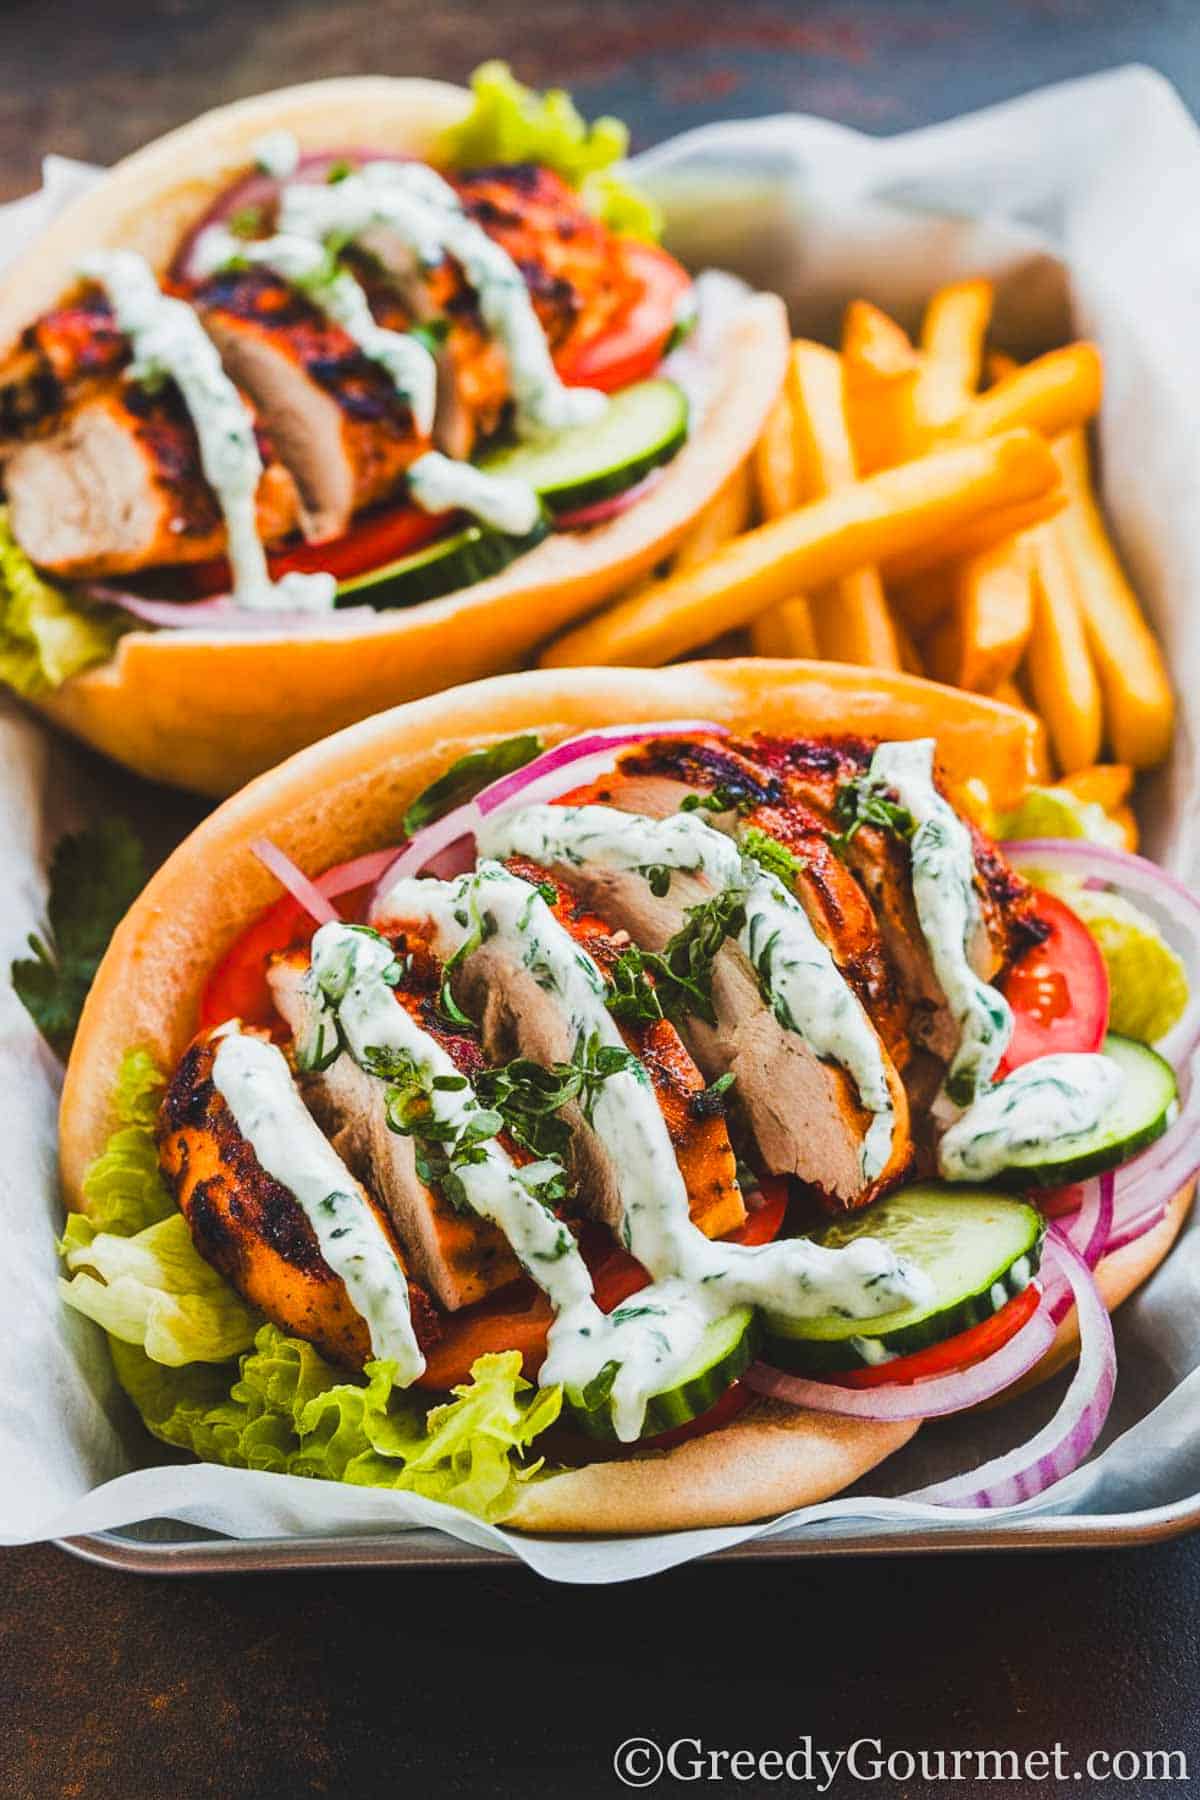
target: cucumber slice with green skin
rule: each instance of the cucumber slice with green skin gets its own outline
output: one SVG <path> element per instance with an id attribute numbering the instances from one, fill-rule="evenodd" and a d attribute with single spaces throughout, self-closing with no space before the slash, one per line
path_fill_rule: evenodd
<path id="1" fill-rule="evenodd" d="M 663 377 L 640 382 L 611 396 L 602 417 L 591 423 L 569 428 L 550 437 L 494 450 L 481 460 L 481 467 L 490 473 L 518 477 L 530 483 L 553 512 L 565 512 L 602 501 L 625 491 L 676 454 L 688 435 L 688 404 L 682 389 Z"/>
<path id="2" fill-rule="evenodd" d="M 854 1216 L 830 1222 L 815 1238 L 823 1245 L 838 1249 L 858 1237 L 876 1237 L 928 1276 L 936 1292 L 926 1306 L 906 1308 L 865 1321 L 833 1313 L 798 1321 L 768 1315 L 765 1359 L 778 1366 L 814 1374 L 861 1368 L 936 1345 L 989 1318 L 1029 1285 L 1040 1264 L 1045 1222 L 1036 1208 L 1024 1201 L 980 1188 L 972 1189 L 929 1183 L 901 1189 Z"/>
<path id="3" fill-rule="evenodd" d="M 1175 1116 L 1178 1097 L 1177 1077 L 1169 1064 L 1151 1048 L 1133 1040 L 1110 1032 L 1102 1045 L 1102 1054 L 1117 1064 L 1122 1078 L 1120 1091 L 1095 1131 L 1066 1138 L 1046 1146 L 1046 1156 L 1015 1163 L 996 1177 L 1001 1184 L 1055 1188 L 1075 1183 L 1118 1167 L 1165 1132 Z"/>
<path id="4" fill-rule="evenodd" d="M 464 588 L 497 574 L 544 539 L 549 529 L 548 521 L 541 519 L 532 533 L 515 538 L 475 523 L 446 538 L 440 539 L 408 557 L 338 583 L 337 606 L 370 605 L 378 609 L 413 605 Z"/>
<path id="5" fill-rule="evenodd" d="M 707 1327 L 691 1360 L 670 1387 L 649 1397 L 640 1437 L 652 1437 L 687 1423 L 707 1412 L 756 1358 L 760 1341 L 760 1327 L 753 1307 L 739 1307 Z M 608 1364 L 585 1391 L 566 1389 L 565 1397 L 574 1423 L 593 1438 L 612 1441 L 616 1438 L 609 1396 L 617 1364 Z"/>

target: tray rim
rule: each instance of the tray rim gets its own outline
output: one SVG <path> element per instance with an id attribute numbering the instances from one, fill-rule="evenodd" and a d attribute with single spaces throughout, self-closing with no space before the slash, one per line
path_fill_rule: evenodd
<path id="1" fill-rule="evenodd" d="M 53 1540 L 56 1546 L 75 1558 L 126 1574 L 170 1576 L 311 1572 L 337 1568 L 526 1567 L 515 1554 L 481 1548 L 436 1531 L 416 1530 L 406 1532 L 251 1539 L 220 1537 L 143 1544 L 115 1530 Z M 1054 1515 L 997 1522 L 930 1528 L 880 1530 L 873 1528 L 828 1539 L 805 1533 L 765 1535 L 694 1560 L 708 1564 L 730 1561 L 773 1562 L 828 1556 L 1119 1548 L 1159 1543 L 1200 1529 L 1200 1494 L 1161 1506 L 1127 1513 Z"/>

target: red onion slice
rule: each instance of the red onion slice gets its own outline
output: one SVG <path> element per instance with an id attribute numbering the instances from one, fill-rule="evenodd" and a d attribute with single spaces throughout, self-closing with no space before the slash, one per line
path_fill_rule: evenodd
<path id="1" fill-rule="evenodd" d="M 1200 898 L 1178 878 L 1141 856 L 1079 839 L 1037 839 L 1006 842 L 999 846 L 1010 861 L 1098 882 L 1151 903 L 1167 937 L 1183 957 L 1188 970 L 1190 997 L 1184 1014 L 1154 1048 L 1178 1069 L 1189 1060 L 1200 1042 Z M 1185 945 L 1178 942 L 1181 934 L 1187 939 Z"/>
<path id="2" fill-rule="evenodd" d="M 1045 1303 L 1041 1305 L 1021 1329 L 992 1355 L 965 1370 L 908 1383 L 869 1389 L 840 1388 L 833 1383 L 792 1376 L 759 1361 L 742 1378 L 755 1391 L 805 1409 L 876 1421 L 921 1420 L 963 1411 L 1007 1389 L 1039 1362 L 1054 1341 L 1055 1327 Z"/>
<path id="3" fill-rule="evenodd" d="M 1107 1172 L 1083 1184 L 1081 1201 L 1078 1210 L 1057 1220 L 1057 1230 L 1079 1254 L 1089 1269 L 1093 1269 L 1107 1250 L 1112 1230 L 1114 1213 L 1115 1180 L 1112 1172 Z"/>
<path id="4" fill-rule="evenodd" d="M 373 885 L 395 858 L 397 849 L 394 845 L 381 850 L 368 853 L 352 860 L 335 866 L 316 878 L 315 885 L 320 893 L 331 899 L 359 888 Z"/>
<path id="5" fill-rule="evenodd" d="M 323 892 L 293 863 L 279 847 L 264 836 L 253 840 L 249 846 L 252 853 L 280 882 L 283 886 L 320 925 L 339 920 L 340 915 Z"/>
<path id="6" fill-rule="evenodd" d="M 960 1476 L 924 1488 L 904 1497 L 939 1505 L 981 1509 L 1011 1506 L 1040 1494 L 1074 1470 L 1092 1450 L 1108 1415 L 1115 1386 L 1116 1360 L 1111 1321 L 1090 1270 L 1056 1225 L 1052 1225 L 1046 1254 L 1056 1276 L 1060 1275 L 1070 1288 L 1079 1315 L 1080 1353 L 1076 1371 L 1057 1413 L 1033 1438 L 1010 1452 Z"/>
<path id="7" fill-rule="evenodd" d="M 583 507 L 554 514 L 555 529 L 582 529 L 605 522 L 625 512 L 635 505 L 657 486 L 666 471 L 666 466 L 655 469 L 640 481 L 616 495 Z"/>
<path id="8" fill-rule="evenodd" d="M 272 610 L 238 606 L 228 594 L 202 600 L 174 602 L 134 594 L 92 582 L 80 589 L 86 599 L 122 610 L 145 623 L 167 629 L 212 629 L 250 633 L 286 631 L 290 635 L 308 629 L 327 629 L 332 623 L 338 627 L 378 615 L 368 606 L 316 612 L 291 609 Z"/>
<path id="9" fill-rule="evenodd" d="M 620 725 L 598 729 L 567 740 L 485 787 L 477 796 L 415 833 L 379 882 L 368 912 L 374 911 L 390 881 L 419 874 L 444 854 L 449 859 L 438 872 L 458 873 L 471 866 L 474 835 L 482 818 L 519 797 L 527 804 L 550 801 L 610 770 L 618 748 L 663 737 L 704 733 L 724 735 L 727 728 L 707 720 L 674 720 L 648 725 Z M 468 859 L 455 867 L 462 855 Z"/>

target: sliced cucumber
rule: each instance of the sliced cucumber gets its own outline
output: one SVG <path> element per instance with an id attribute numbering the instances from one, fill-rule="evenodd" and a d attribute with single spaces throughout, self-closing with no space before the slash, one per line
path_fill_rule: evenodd
<path id="1" fill-rule="evenodd" d="M 338 606 L 370 605 L 379 609 L 411 605 L 464 588 L 497 574 L 547 536 L 548 522 L 542 518 L 532 533 L 516 538 L 475 523 L 449 537 L 438 540 L 410 556 L 340 583 L 337 592 Z"/>
<path id="2" fill-rule="evenodd" d="M 691 1360 L 669 1388 L 649 1396 L 641 1436 L 651 1438 L 699 1417 L 713 1406 L 756 1357 L 760 1339 L 757 1315 L 751 1307 L 739 1307 L 707 1327 Z M 609 1394 L 618 1365 L 609 1363 L 586 1391 L 566 1389 L 566 1399 L 575 1423 L 592 1437 L 608 1440 L 616 1439 Z"/>
<path id="3" fill-rule="evenodd" d="M 576 426 L 537 441 L 500 448 L 483 457 L 480 465 L 489 472 L 519 477 L 529 482 L 553 512 L 564 512 L 596 503 L 625 491 L 675 455 L 687 437 L 689 405 L 680 387 L 663 377 L 643 381 L 612 395 L 602 416 L 591 424 Z"/>
<path id="4" fill-rule="evenodd" d="M 1111 1032 L 1102 1045 L 1102 1053 L 1116 1063 L 1121 1075 L 1121 1090 L 1095 1131 L 1063 1138 L 1046 1146 L 1046 1155 L 1035 1160 L 1033 1152 L 996 1178 L 1006 1185 L 1057 1187 L 1071 1184 L 1119 1166 L 1164 1133 L 1174 1117 L 1178 1094 L 1177 1081 L 1171 1066 L 1151 1048 Z"/>
<path id="5" fill-rule="evenodd" d="M 918 1184 L 891 1194 L 864 1211 L 830 1223 L 815 1237 L 823 1246 L 840 1249 L 856 1237 L 876 1237 L 926 1274 L 934 1286 L 934 1297 L 926 1306 L 906 1308 L 865 1321 L 834 1313 L 798 1321 L 768 1315 L 765 1359 L 784 1367 L 818 1374 L 859 1367 L 917 1351 L 956 1335 L 991 1316 L 1028 1285 L 1040 1265 L 1044 1221 L 1037 1209 L 1025 1202 L 986 1190 L 930 1184 Z"/>

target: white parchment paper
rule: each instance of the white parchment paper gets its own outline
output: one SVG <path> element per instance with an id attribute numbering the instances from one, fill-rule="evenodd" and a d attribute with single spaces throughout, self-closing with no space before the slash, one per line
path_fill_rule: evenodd
<path id="1" fill-rule="evenodd" d="M 649 154 L 639 168 L 666 205 L 671 246 L 696 265 L 722 264 L 788 297 L 798 329 L 828 335 L 846 298 L 862 292 L 914 324 L 928 292 L 941 281 L 980 271 L 998 280 L 997 340 L 1015 352 L 1034 352 L 1081 330 L 1102 344 L 1107 374 L 1102 439 L 1106 504 L 1140 591 L 1167 646 L 1181 702 L 1181 732 L 1171 767 L 1147 787 L 1149 849 L 1188 878 L 1197 875 L 1196 740 L 1200 567 L 1200 218 L 1200 137 L 1170 86 L 1149 71 L 1131 69 L 1042 92 L 945 126 L 878 141 L 822 121 L 791 116 L 701 130 Z M 870 1526 L 890 1533 L 980 1517 L 905 1502 L 904 1492 L 995 1454 L 1037 1428 L 1058 1400 L 1063 1383 L 981 1419 L 934 1425 L 848 1496 L 757 1526 L 598 1542 L 529 1541 L 420 1499 L 266 1474 L 160 1461 L 113 1383 L 102 1333 L 57 1303 L 53 1241 L 61 1220 L 55 1174 L 56 1067 L 7 984 L 0 988 L 0 1198 L 8 1315 L 0 1339 L 0 1543 L 76 1535 L 152 1519 L 173 1519 L 243 1538 L 388 1532 L 434 1525 L 471 1544 L 502 1549 L 548 1577 L 585 1584 L 641 1577 L 766 1532 L 842 1537 Z M 1053 1491 L 1007 1515 L 1072 1511 L 1103 1515 L 1166 1507 L 1200 1491 L 1200 1228 L 1193 1229 L 1116 1322 L 1121 1376 L 1101 1453 Z M 42 914 L 45 857 L 60 829 L 105 801 L 92 764 L 12 706 L 0 710 L 0 957 L 5 970 Z M 8 260 L 94 172 L 51 157 L 41 192 L 0 212 L 0 259 Z"/>

